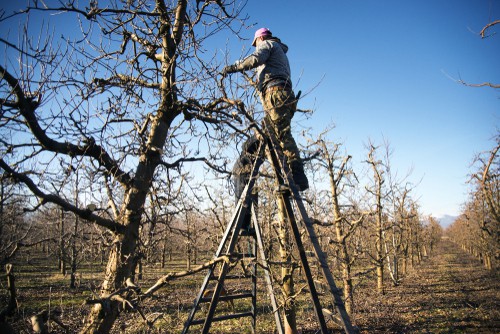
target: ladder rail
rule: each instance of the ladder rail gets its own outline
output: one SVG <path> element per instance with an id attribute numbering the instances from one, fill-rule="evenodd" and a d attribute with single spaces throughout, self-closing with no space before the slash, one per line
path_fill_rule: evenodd
<path id="1" fill-rule="evenodd" d="M 202 331 L 203 334 L 208 334 L 212 321 L 218 302 L 221 290 L 224 284 L 225 277 L 229 269 L 229 263 L 223 262 L 213 295 Z M 236 220 L 236 226 L 235 226 L 228 245 L 227 244 L 226 255 L 230 256 L 233 252 L 237 242 L 239 238 L 239 232 L 243 223 L 245 216 L 246 212 L 246 208 L 243 206 L 241 210 L 244 214 L 239 216 L 239 219 Z M 245 202 L 251 202 L 251 194 L 249 194 L 247 189 L 247 193 L 245 195 Z M 251 188 L 252 188 L 255 181 L 253 177 L 245 188 Z"/>
<path id="2" fill-rule="evenodd" d="M 285 209 L 285 217 L 291 227 L 294 240 L 298 250 L 300 259 L 305 275 L 313 305 L 313 308 L 323 334 L 327 334 L 328 332 L 327 326 L 322 311 L 321 304 L 319 300 L 314 281 L 307 259 L 306 253 L 300 235 L 291 204 L 289 200 L 289 195 L 279 191 L 278 196 L 278 200 L 282 202 Z M 279 185 L 284 185 L 294 192 L 298 195 L 296 187 L 293 181 L 290 177 L 290 172 L 284 157 L 283 153 L 278 151 L 276 139 L 269 126 L 264 126 L 267 133 L 268 154 L 269 153 L 271 163 L 277 177 Z M 282 171 L 283 175 L 279 172 Z"/>
<path id="3" fill-rule="evenodd" d="M 289 200 L 285 198 L 285 195 L 280 195 L 280 199 L 283 203 L 286 211 L 286 217 L 291 227 L 294 238 L 295 243 L 297 247 L 299 255 L 310 293 L 311 298 L 313 303 L 313 307 L 318 321 L 321 328 L 321 332 L 324 334 L 328 333 L 326 322 L 323 315 L 321 306 L 311 270 L 308 262 L 306 253 L 301 238 L 300 232 L 298 228 L 297 223 L 293 214 L 293 210 Z"/>
<path id="4" fill-rule="evenodd" d="M 251 266 L 251 270 L 252 274 L 251 281 L 252 285 L 251 310 L 252 315 L 251 324 L 252 334 L 256 334 L 257 320 L 257 274 L 258 268 L 257 264 L 258 256 L 258 244 L 256 240 L 256 231 L 258 227 L 255 223 L 258 219 L 254 219 L 256 216 L 256 210 L 258 201 L 258 197 L 256 193 L 252 191 L 252 204 L 250 210 L 250 226 L 254 225 L 254 237 L 251 241 L 252 252 L 254 260 Z"/>
<path id="5" fill-rule="evenodd" d="M 319 240 L 292 177 L 285 157 L 270 126 L 264 122 L 264 136 L 259 145 L 257 156 L 261 157 L 266 146 L 267 148 L 268 158 L 275 173 L 278 184 L 290 190 L 277 193 L 277 200 L 282 202 L 284 210 L 284 216 L 290 225 L 295 243 L 307 282 L 315 314 L 320 327 L 321 333 L 326 334 L 328 330 L 316 287 L 298 226 L 300 220 L 305 225 L 305 229 L 314 249 L 315 258 L 319 262 L 322 273 L 328 284 L 329 290 L 333 298 L 333 305 L 339 315 L 344 331 L 349 334 L 357 332 L 351 322 L 344 305 L 340 291 L 337 287 L 333 276 L 328 265 L 327 258 L 320 245 Z M 226 255 L 233 259 L 235 248 L 240 236 L 240 231 L 248 213 L 251 217 L 251 224 L 255 230 L 252 248 L 255 259 L 257 259 L 257 249 L 262 260 L 266 285 L 270 299 L 278 334 L 284 334 L 283 324 L 273 287 L 267 259 L 265 255 L 261 229 L 257 217 L 255 196 L 252 192 L 263 159 L 257 158 L 253 163 L 250 178 L 243 190 L 231 219 L 227 226 L 214 258 Z M 252 298 L 252 311 L 214 317 L 218 302 L 220 301 L 237 299 L 242 296 L 220 296 L 230 265 L 229 261 L 215 264 L 209 268 L 184 328 L 183 334 L 188 332 L 190 325 L 203 324 L 202 333 L 208 334 L 212 322 L 238 318 L 245 316 L 252 317 L 252 332 L 255 333 L 256 323 L 256 294 L 257 265 L 255 261 L 252 270 L 252 293 L 244 295 Z M 205 302 L 210 299 L 209 309 L 204 319 L 194 320 L 195 313 L 199 307 L 200 302 Z M 215 279 L 215 270 L 220 265 L 212 298 L 204 298 L 203 295 L 207 288 L 210 281 Z M 251 232 L 245 229 L 247 237 Z"/>
<path id="6" fill-rule="evenodd" d="M 263 162 L 259 159 L 256 159 L 253 164 L 249 181 L 245 186 L 243 191 L 238 201 L 236 206 L 237 210 L 234 212 L 232 217 L 227 226 L 225 232 L 217 250 L 215 254 L 215 258 L 219 257 L 222 253 L 225 244 L 232 230 L 235 223 L 236 219 L 242 219 L 245 215 L 251 203 L 251 192 L 255 183 L 259 170 L 260 166 Z M 259 147 L 257 151 L 259 156 L 263 153 L 264 149 L 264 143 L 260 143 Z"/>
<path id="7" fill-rule="evenodd" d="M 264 268 L 264 274 L 268 291 L 269 296 L 271 300 L 272 309 L 275 319 L 278 334 L 284 334 L 284 331 L 280 314 L 277 301 L 275 296 L 270 273 L 269 272 L 269 265 L 265 255 L 263 242 L 261 230 L 257 220 L 256 215 L 252 207 L 252 217 L 256 234 L 257 241 L 259 250 Z"/>
<path id="8" fill-rule="evenodd" d="M 199 307 L 200 302 L 213 275 L 216 267 L 214 264 L 208 271 L 205 277 L 198 294 L 194 302 L 193 308 L 192 308 L 184 327 L 182 334 L 187 334 L 190 326 L 193 322 L 194 318 Z M 242 203 L 240 200 L 239 206 L 234 215 L 232 220 L 229 222 L 224 235 L 214 257 L 214 258 L 218 258 L 222 254 L 222 250 L 228 239 L 230 234 L 229 232 L 233 229 L 233 225 L 237 222 L 242 220 L 245 212 L 242 212 Z M 243 193 L 245 195 L 245 189 Z M 219 291 L 220 294 L 220 288 Z"/>
<path id="9" fill-rule="evenodd" d="M 218 280 L 212 297 L 209 306 L 208 312 L 205 318 L 202 331 L 203 334 L 207 334 L 209 332 L 215 312 L 219 299 L 220 293 L 222 289 L 224 282 L 224 277 L 227 273 L 229 266 L 228 262 L 224 262 L 220 271 L 219 279 Z"/>
<path id="10" fill-rule="evenodd" d="M 297 188 L 291 177 L 289 168 L 279 145 L 277 145 L 275 136 L 272 129 L 266 124 L 264 124 L 268 141 L 268 146 L 272 164 L 276 174 L 279 183 L 289 187 L 292 196 L 279 195 L 284 204 L 286 210 L 286 214 L 292 229 L 301 260 L 313 300 L 314 308 L 323 333 L 327 333 L 326 323 L 324 319 L 323 313 L 317 297 L 317 292 L 310 271 L 306 254 L 304 249 L 291 203 L 289 197 L 291 197 L 299 213 L 306 228 L 306 231 L 310 240 L 313 245 L 315 257 L 320 264 L 323 275 L 327 281 L 333 300 L 334 307 L 340 316 L 343 327 L 346 333 L 357 333 L 351 323 L 350 318 L 345 309 L 345 306 L 327 262 L 325 253 L 322 250 L 312 223 L 307 213 Z M 282 170 L 283 175 L 279 174 Z"/>
<path id="11" fill-rule="evenodd" d="M 333 305 L 340 316 L 343 327 L 346 333 L 356 333 L 345 308 L 345 305 L 340 294 L 340 290 L 337 287 L 333 276 L 328 265 L 327 258 L 320 245 L 318 239 L 318 237 L 314 229 L 313 225 L 306 212 L 302 201 L 297 201 L 294 195 L 294 201 L 302 217 L 306 230 L 306 231 L 313 246 L 315 255 L 320 265 L 323 274 L 328 284 L 330 292 L 333 298 Z"/>
<path id="12" fill-rule="evenodd" d="M 234 212 L 232 217 L 227 226 L 218 248 L 213 258 L 217 258 L 221 256 L 228 241 L 229 238 L 231 242 L 238 233 L 247 212 L 247 211 L 251 205 L 251 191 L 255 183 L 262 160 L 260 159 L 255 159 L 252 169 L 249 182 L 246 185 L 237 203 L 237 208 Z M 216 264 L 209 268 L 207 275 L 205 277 L 188 318 L 185 323 L 182 334 L 187 334 L 195 316 L 204 293 L 206 290 L 217 265 Z M 210 320 L 213 316 L 215 309 L 216 308 L 211 306 L 214 301 L 216 305 L 223 286 L 218 282 L 212 298 L 212 301 L 206 318 L 204 324 L 204 331 L 206 326 L 207 333 L 210 326 Z M 260 157 L 263 153 L 265 144 L 261 142 L 257 151 Z M 225 270 L 227 274 L 228 265 L 224 262 L 221 271 Z M 234 242 L 238 239 L 236 238 Z"/>

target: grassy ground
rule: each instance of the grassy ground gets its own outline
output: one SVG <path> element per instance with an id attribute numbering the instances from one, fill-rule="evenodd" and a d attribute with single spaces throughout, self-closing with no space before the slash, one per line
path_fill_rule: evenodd
<path id="1" fill-rule="evenodd" d="M 427 259 L 407 275 L 399 286 L 387 286 L 386 294 L 382 296 L 375 292 L 371 281 L 357 287 L 355 293 L 355 312 L 352 316 L 352 320 L 362 333 L 500 333 L 500 289 L 499 271 L 485 271 L 477 260 L 464 253 L 457 246 L 445 240 L 439 244 L 432 257 Z M 102 267 L 98 265 L 88 265 L 80 269 L 81 283 L 77 289 L 69 289 L 69 276 L 64 277 L 55 267 L 56 260 L 39 258 L 14 263 L 19 306 L 16 315 L 10 319 L 19 333 L 32 333 L 28 318 L 42 310 L 49 310 L 76 333 L 81 327 L 90 307 L 84 304 L 97 289 L 102 277 Z M 146 333 L 150 332 L 177 333 L 181 331 L 204 276 L 201 272 L 196 275 L 174 281 L 156 295 L 154 299 L 142 304 L 142 312 L 150 319 L 156 319 L 155 330 L 147 327 L 137 313 L 123 313 L 115 327 L 115 333 Z M 260 278 L 257 329 L 259 333 L 273 333 L 274 321 L 262 278 Z M 316 333 L 317 327 L 311 304 L 307 295 L 303 293 L 297 301 L 299 328 L 302 333 Z M 217 323 L 212 328 L 212 333 L 249 333 L 249 320 L 242 319 Z M 139 283 L 145 289 L 167 271 L 157 266 L 147 266 L 143 278 Z M 228 283 L 227 288 L 230 292 L 245 292 L 251 287 L 241 283 L 232 285 Z M 169 262 L 168 271 L 179 271 L 185 269 L 183 261 Z M 234 307 L 239 311 L 248 310 L 249 304 L 238 300 Z M 5 287 L 0 292 L 0 305 L 4 305 L 7 299 Z M 231 311 L 227 303 L 221 302 L 219 311 L 226 313 Z M 50 322 L 50 328 L 54 333 L 63 331 L 57 324 Z M 333 332 L 341 332 L 336 326 L 330 323 Z M 192 333 L 199 332 L 199 327 L 193 327 Z M 296 286 L 301 286 L 304 282 L 298 281 Z"/>
<path id="2" fill-rule="evenodd" d="M 455 245 L 448 241 L 443 241 L 437 247 L 434 256 L 428 259 L 413 271 L 405 278 L 400 286 L 389 288 L 385 296 L 379 296 L 368 293 L 358 299 L 366 299 L 355 316 L 355 320 L 364 333 L 500 333 L 500 277 L 498 269 L 494 271 L 486 271 L 477 260 L 464 253 Z"/>

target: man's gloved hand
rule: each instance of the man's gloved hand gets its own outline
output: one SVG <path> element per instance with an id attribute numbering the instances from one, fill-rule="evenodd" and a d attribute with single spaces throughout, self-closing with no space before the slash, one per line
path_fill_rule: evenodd
<path id="1" fill-rule="evenodd" d="M 231 73 L 237 72 L 237 68 L 236 65 L 230 65 L 225 67 L 224 67 L 221 72 L 221 75 L 224 77 Z"/>

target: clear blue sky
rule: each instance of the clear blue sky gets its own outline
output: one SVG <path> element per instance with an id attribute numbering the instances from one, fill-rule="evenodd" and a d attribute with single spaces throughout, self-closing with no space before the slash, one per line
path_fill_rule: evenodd
<path id="1" fill-rule="evenodd" d="M 364 146 L 370 139 L 379 145 L 388 140 L 393 148 L 392 165 L 402 177 L 413 166 L 412 182 L 422 180 L 413 196 L 419 199 L 423 213 L 438 216 L 445 214 L 458 215 L 461 205 L 467 198 L 467 175 L 470 171 L 470 164 L 475 154 L 493 147 L 492 137 L 500 124 L 500 89 L 466 87 L 455 82 L 452 78 L 474 83 L 491 82 L 500 84 L 500 27 L 490 30 L 499 34 L 483 40 L 477 34 L 486 24 L 500 18 L 500 0 L 464 0 L 380 1 L 370 0 L 316 1 L 253 1 L 247 4 L 246 11 L 258 27 L 268 27 L 290 47 L 289 56 L 295 83 L 300 79 L 297 88 L 305 92 L 320 83 L 298 106 L 304 108 L 315 108 L 314 116 L 308 121 L 296 119 L 302 125 L 312 127 L 318 132 L 333 122 L 336 126 L 331 139 L 344 143 L 358 170 L 367 153 Z M 231 62 L 240 54 L 235 49 Z M 247 31 L 250 40 L 255 29 Z"/>
<path id="2" fill-rule="evenodd" d="M 243 32 L 249 39 L 246 43 L 247 51 L 252 49 L 250 45 L 255 28 L 268 27 L 290 47 L 289 54 L 296 89 L 307 93 L 314 88 L 301 102 L 298 107 L 315 110 L 309 121 L 297 116 L 294 129 L 299 130 L 300 126 L 311 127 L 319 134 L 329 123 L 337 125 L 330 140 L 344 143 L 347 153 L 353 156 L 355 170 L 361 170 L 367 152 L 364 146 L 370 139 L 378 145 L 386 139 L 394 150 L 391 163 L 401 176 L 413 167 L 412 182 L 422 180 L 413 196 L 419 199 L 423 213 L 438 216 L 445 214 L 457 215 L 466 198 L 469 167 L 474 155 L 493 146 L 491 139 L 498 129 L 500 113 L 500 89 L 466 87 L 452 80 L 460 78 L 471 83 L 491 82 L 500 84 L 500 26 L 491 31 L 499 34 L 483 40 L 477 34 L 487 23 L 500 18 L 500 0 L 331 0 L 327 1 L 269 0 L 249 0 L 243 12 L 255 26 Z M 226 39 L 230 41 L 230 62 L 238 58 L 245 43 L 235 39 L 227 31 L 213 43 L 213 49 L 225 49 Z M 4 8 L 19 7 L 26 2 L 0 2 Z M 52 16 L 51 20 L 59 20 L 60 16 Z M 207 43 L 206 48 L 210 52 L 211 45 Z"/>

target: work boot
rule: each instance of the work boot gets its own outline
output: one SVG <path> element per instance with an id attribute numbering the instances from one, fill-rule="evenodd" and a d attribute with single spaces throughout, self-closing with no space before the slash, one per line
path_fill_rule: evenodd
<path id="1" fill-rule="evenodd" d="M 305 174 L 302 162 L 298 160 L 296 160 L 291 162 L 290 167 L 292 171 L 292 175 L 294 182 L 297 187 L 299 191 L 304 191 L 308 189 L 309 187 L 307 176 Z"/>

